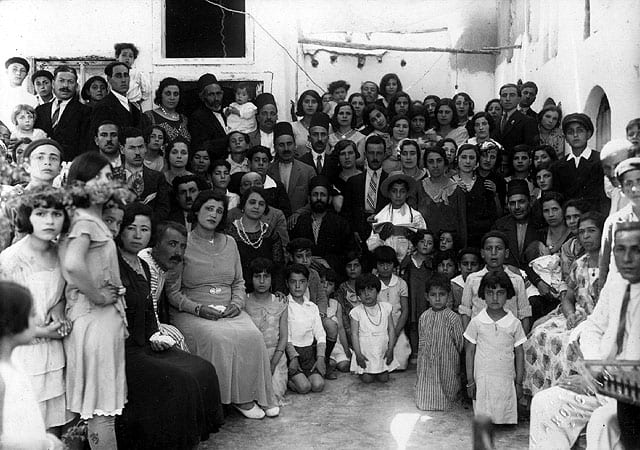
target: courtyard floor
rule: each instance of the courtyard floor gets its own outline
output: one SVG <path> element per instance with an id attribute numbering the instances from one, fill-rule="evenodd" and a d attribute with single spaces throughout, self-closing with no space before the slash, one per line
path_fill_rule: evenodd
<path id="1" fill-rule="evenodd" d="M 225 424 L 220 431 L 201 444 L 200 449 L 414 449 L 472 449 L 472 410 L 459 405 L 450 412 L 428 412 L 419 410 L 414 406 L 413 389 L 415 378 L 415 367 L 401 373 L 392 373 L 390 381 L 385 384 L 376 383 L 365 386 L 355 375 L 339 373 L 338 380 L 326 382 L 324 392 L 317 394 L 299 395 L 288 393 L 286 397 L 288 404 L 282 408 L 279 418 L 256 420 L 246 419 L 237 412 L 229 408 Z M 502 428 L 495 432 L 496 449 L 526 449 L 528 445 L 528 421 L 522 421 L 519 425 Z"/>

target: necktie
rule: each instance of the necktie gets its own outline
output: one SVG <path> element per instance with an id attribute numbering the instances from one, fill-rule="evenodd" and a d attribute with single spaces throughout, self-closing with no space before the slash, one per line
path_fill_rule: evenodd
<path id="1" fill-rule="evenodd" d="M 508 114 L 504 113 L 501 122 L 501 128 L 500 126 L 501 132 L 504 132 L 505 129 L 507 124 L 507 115 Z"/>
<path id="2" fill-rule="evenodd" d="M 620 316 L 616 338 L 616 347 L 615 354 L 612 356 L 616 357 L 622 353 L 623 349 L 624 340 L 626 325 L 626 318 L 628 307 L 630 300 L 630 284 L 628 284 L 624 295 L 622 303 L 620 312 Z"/>
<path id="3" fill-rule="evenodd" d="M 323 168 L 322 161 L 322 156 L 320 155 L 318 155 L 316 160 L 317 174 L 321 174 Z"/>
<path id="4" fill-rule="evenodd" d="M 375 212 L 376 201 L 377 181 L 378 174 L 374 170 L 371 176 L 366 198 L 367 207 L 367 211 L 371 212 Z"/>
<path id="5" fill-rule="evenodd" d="M 60 113 L 61 100 L 56 100 L 54 107 L 55 108 L 52 117 L 52 128 L 56 126 L 57 125 Z"/>

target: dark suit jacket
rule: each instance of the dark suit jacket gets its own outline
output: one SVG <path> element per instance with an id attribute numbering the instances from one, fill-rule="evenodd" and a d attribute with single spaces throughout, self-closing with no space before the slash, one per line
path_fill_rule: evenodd
<path id="1" fill-rule="evenodd" d="M 186 221 L 183 211 L 179 205 L 175 204 L 170 210 L 167 220 L 175 222 L 184 225 L 189 231 L 192 225 Z"/>
<path id="2" fill-rule="evenodd" d="M 36 119 L 34 127 L 39 128 L 46 132 L 48 136 L 58 142 L 62 147 L 64 152 L 63 161 L 71 161 L 80 154 L 86 151 L 90 137 L 90 108 L 82 103 L 76 98 L 72 98 L 66 106 L 55 128 L 52 127 L 51 119 L 53 103 L 51 102 L 41 105 L 36 108 Z"/>
<path id="3" fill-rule="evenodd" d="M 147 203 L 153 210 L 153 214 L 154 224 L 168 219 L 170 211 L 170 196 L 171 188 L 167 182 L 163 173 L 147 168 L 149 167 L 143 166 L 143 178 L 144 188 L 139 200 L 143 201 L 152 194 L 156 193 L 155 198 Z"/>
<path id="4" fill-rule="evenodd" d="M 532 242 L 539 241 L 543 241 L 544 237 L 540 230 L 536 228 L 534 218 L 530 215 L 528 220 L 522 252 L 519 251 L 518 247 L 516 219 L 510 214 L 497 220 L 494 224 L 492 229 L 501 231 L 508 237 L 508 242 L 509 256 L 504 263 L 515 266 L 525 271 L 534 284 L 540 278 L 528 265 L 525 255 L 525 251 Z"/>
<path id="5" fill-rule="evenodd" d="M 519 111 L 515 111 L 508 120 L 504 130 L 500 130 L 500 123 L 497 124 L 496 135 L 496 140 L 502 144 L 507 152 L 511 153 L 515 145 L 524 144 L 535 147 L 538 143 L 538 129 L 537 122 Z"/>
<path id="6" fill-rule="evenodd" d="M 318 239 L 312 249 L 313 255 L 323 257 L 337 273 L 343 274 L 345 266 L 347 262 L 345 259 L 348 252 L 355 249 L 355 242 L 353 233 L 349 224 L 346 219 L 338 215 L 334 212 L 328 211 L 322 221 L 318 235 Z M 294 228 L 290 233 L 291 239 L 300 237 L 309 239 L 314 242 L 314 238 L 312 226 L 313 219 L 311 214 L 304 214 L 299 217 Z"/>
<path id="7" fill-rule="evenodd" d="M 538 113 L 533 110 L 530 107 L 524 114 L 529 117 L 537 121 L 538 119 Z"/>
<path id="8" fill-rule="evenodd" d="M 298 160 L 293 159 L 292 167 L 287 192 L 291 205 L 291 211 L 296 212 L 308 203 L 309 191 L 309 182 L 316 174 L 314 168 Z M 281 183 L 278 160 L 276 160 L 270 167 L 267 173 L 276 181 Z"/>
<path id="9" fill-rule="evenodd" d="M 260 130 L 258 127 L 256 130 L 248 134 L 250 139 L 250 147 L 261 145 L 261 137 Z"/>
<path id="10" fill-rule="evenodd" d="M 90 132 L 93 136 L 97 128 L 102 121 L 111 120 L 115 122 L 121 129 L 125 127 L 134 127 L 142 130 L 147 126 L 147 122 L 146 118 L 136 106 L 129 102 L 130 111 L 127 111 L 111 91 L 106 97 L 94 105 L 91 116 L 91 125 Z"/>
<path id="11" fill-rule="evenodd" d="M 337 156 L 332 154 L 333 155 L 325 155 L 324 162 L 322 169 L 321 174 L 329 178 L 330 181 L 335 184 L 335 180 L 337 179 L 341 169 Z M 301 156 L 299 160 L 312 167 L 316 170 L 316 174 L 317 172 L 316 161 L 313 160 L 313 155 L 310 151 Z"/>
<path id="12" fill-rule="evenodd" d="M 188 128 L 191 135 L 191 148 L 196 149 L 206 147 L 214 152 L 216 159 L 225 159 L 227 150 L 227 138 L 226 131 L 215 116 L 214 113 L 203 105 L 200 105 L 191 115 L 188 120 Z M 223 113 L 222 118 L 226 120 Z"/>
<path id="13" fill-rule="evenodd" d="M 566 199 L 582 199 L 591 204 L 593 208 L 601 212 L 608 213 L 607 202 L 606 196 L 604 190 L 604 173 L 601 165 L 599 152 L 592 150 L 591 157 L 587 160 L 581 158 L 577 169 L 573 160 L 568 160 L 566 156 L 552 164 L 551 169 L 553 176 L 553 184 L 554 190 L 563 194 Z"/>
<path id="14" fill-rule="evenodd" d="M 354 232 L 357 232 L 363 242 L 368 238 L 371 232 L 371 226 L 366 219 L 370 214 L 365 211 L 365 195 L 366 171 L 349 178 L 345 185 L 344 199 L 343 206 L 341 211 L 343 216 L 348 220 Z M 376 213 L 380 211 L 385 205 L 390 201 L 380 193 L 380 187 L 388 175 L 382 170 L 380 177 L 376 202 Z"/>
<path id="15" fill-rule="evenodd" d="M 272 187 L 264 190 L 266 198 L 265 199 L 268 205 L 272 207 L 276 208 L 282 211 L 287 218 L 292 214 L 291 208 L 291 204 L 285 188 L 281 182 L 274 180 L 276 184 L 276 187 Z"/>

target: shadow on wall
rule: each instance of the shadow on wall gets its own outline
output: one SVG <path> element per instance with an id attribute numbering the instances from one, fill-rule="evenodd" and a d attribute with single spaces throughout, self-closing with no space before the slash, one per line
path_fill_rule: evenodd
<path id="1" fill-rule="evenodd" d="M 452 46 L 453 48 L 476 49 L 482 49 L 482 47 L 488 47 L 497 46 L 497 28 L 495 25 L 495 10 L 487 6 L 484 12 L 478 11 L 472 14 L 468 13 L 463 16 L 461 24 L 462 32 L 457 40 Z M 494 74 L 496 65 L 496 55 L 478 54 L 450 54 L 449 58 L 451 67 L 455 70 L 456 64 L 459 71 L 463 70 L 472 73 L 485 72 Z"/>
<path id="2" fill-rule="evenodd" d="M 587 98 L 584 108 L 584 113 L 588 115 L 593 121 L 595 128 L 595 132 L 590 143 L 590 145 L 599 151 L 611 138 L 611 109 L 608 98 L 604 90 L 600 86 L 596 85 L 591 90 Z"/>

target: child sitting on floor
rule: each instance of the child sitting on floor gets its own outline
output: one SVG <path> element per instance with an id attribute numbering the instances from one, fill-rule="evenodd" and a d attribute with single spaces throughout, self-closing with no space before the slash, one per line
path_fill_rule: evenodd
<path id="1" fill-rule="evenodd" d="M 309 271 L 308 282 L 308 286 L 306 294 L 307 298 L 318 307 L 319 312 L 326 335 L 326 361 L 328 361 L 338 338 L 338 328 L 336 322 L 327 317 L 328 302 L 325 289 L 319 274 L 316 270 L 311 267 L 312 261 L 312 250 L 313 244 L 311 240 L 304 238 L 296 238 L 287 243 L 287 249 L 293 262 L 305 266 Z M 336 380 L 337 376 L 330 367 L 326 374 L 326 378 L 332 380 Z"/>
<path id="2" fill-rule="evenodd" d="M 284 404 L 284 397 L 287 387 L 288 372 L 285 352 L 288 344 L 288 301 L 282 301 L 271 292 L 271 288 L 274 266 L 272 262 L 265 258 L 256 258 L 250 264 L 249 268 L 252 274 L 253 285 L 253 291 L 247 294 L 245 309 L 257 327 L 262 333 L 269 354 L 273 388 L 280 407 Z M 290 347 L 288 354 L 295 354 Z"/>
<path id="3" fill-rule="evenodd" d="M 431 307 L 420 316 L 419 323 L 419 342 L 417 376 L 415 399 L 417 407 L 422 410 L 445 410 L 450 408 L 457 399 L 461 387 L 459 374 L 460 370 L 460 355 L 463 349 L 463 333 L 462 324 L 459 316 L 447 307 L 451 286 L 449 280 L 443 274 L 434 274 L 427 282 L 427 294 Z"/>
<path id="4" fill-rule="evenodd" d="M 356 290 L 362 302 L 350 311 L 353 349 L 351 364 L 351 371 L 360 375 L 361 380 L 365 383 L 370 383 L 374 381 L 385 382 L 389 380 L 389 372 L 397 368 L 397 363 L 394 359 L 394 348 L 396 335 L 392 317 L 392 309 L 391 304 L 377 301 L 381 286 L 381 282 L 375 275 L 368 273 L 360 276 L 356 281 Z"/>
<path id="5" fill-rule="evenodd" d="M 381 288 L 378 297 L 379 302 L 392 304 L 392 319 L 396 337 L 394 351 L 394 362 L 397 362 L 397 368 L 404 371 L 407 367 L 411 349 L 409 342 L 404 331 L 404 327 L 409 316 L 408 299 L 408 288 L 406 282 L 394 274 L 394 270 L 398 263 L 396 253 L 390 246 L 382 246 L 375 249 L 373 253 L 378 277 L 381 282 Z"/>
<path id="6" fill-rule="evenodd" d="M 452 310 L 457 312 L 460 304 L 461 304 L 464 285 L 469 274 L 480 270 L 481 266 L 481 257 L 479 249 L 467 247 L 461 250 L 458 254 L 458 267 L 460 274 L 451 279 L 451 289 L 453 301 L 453 305 Z"/>
<path id="7" fill-rule="evenodd" d="M 290 354 L 290 358 L 288 371 L 289 377 L 288 386 L 291 390 L 300 394 L 305 394 L 310 391 L 321 392 L 324 387 L 326 338 L 317 306 L 311 302 L 306 294 L 308 285 L 309 269 L 303 265 L 295 263 L 286 268 L 286 283 L 289 290 L 288 301 L 288 341 L 293 347 L 294 352 Z"/>
<path id="8" fill-rule="evenodd" d="M 413 356 L 417 353 L 418 343 L 418 322 L 420 315 L 428 308 L 428 304 L 425 294 L 425 284 L 433 272 L 434 236 L 432 232 L 425 230 L 419 230 L 409 238 L 415 250 L 411 255 L 407 255 L 401 264 L 400 269 L 403 278 L 408 285 L 409 301 L 409 316 L 407 330 Z"/>
<path id="9" fill-rule="evenodd" d="M 486 307 L 479 314 L 472 318 L 464 333 L 465 342 L 467 382 L 467 390 L 469 397 L 473 399 L 474 411 L 476 415 L 488 415 L 494 424 L 517 424 L 517 400 L 522 397 L 522 386 L 524 374 L 524 354 L 522 345 L 526 340 L 525 333 L 519 320 L 509 311 L 504 308 L 507 300 L 516 294 L 509 275 L 502 271 L 490 271 L 483 276 L 479 289 L 479 295 L 486 302 Z"/>
<path id="10" fill-rule="evenodd" d="M 351 353 L 343 324 L 343 314 L 341 305 L 335 298 L 335 293 L 336 285 L 339 281 L 337 273 L 331 269 L 326 269 L 323 274 L 323 283 L 328 299 L 327 318 L 333 320 L 338 326 L 338 339 L 330 356 L 331 360 L 327 361 L 327 365 L 334 363 L 336 368 L 341 372 L 348 372 L 350 367 Z"/>
<path id="11" fill-rule="evenodd" d="M 342 320 L 349 346 L 352 347 L 351 338 L 350 317 L 349 312 L 360 303 L 355 286 L 356 280 L 362 273 L 362 257 L 360 253 L 356 251 L 349 251 L 346 256 L 345 272 L 347 277 L 346 281 L 342 282 L 336 291 L 335 297 L 341 305 L 342 313 Z"/>

